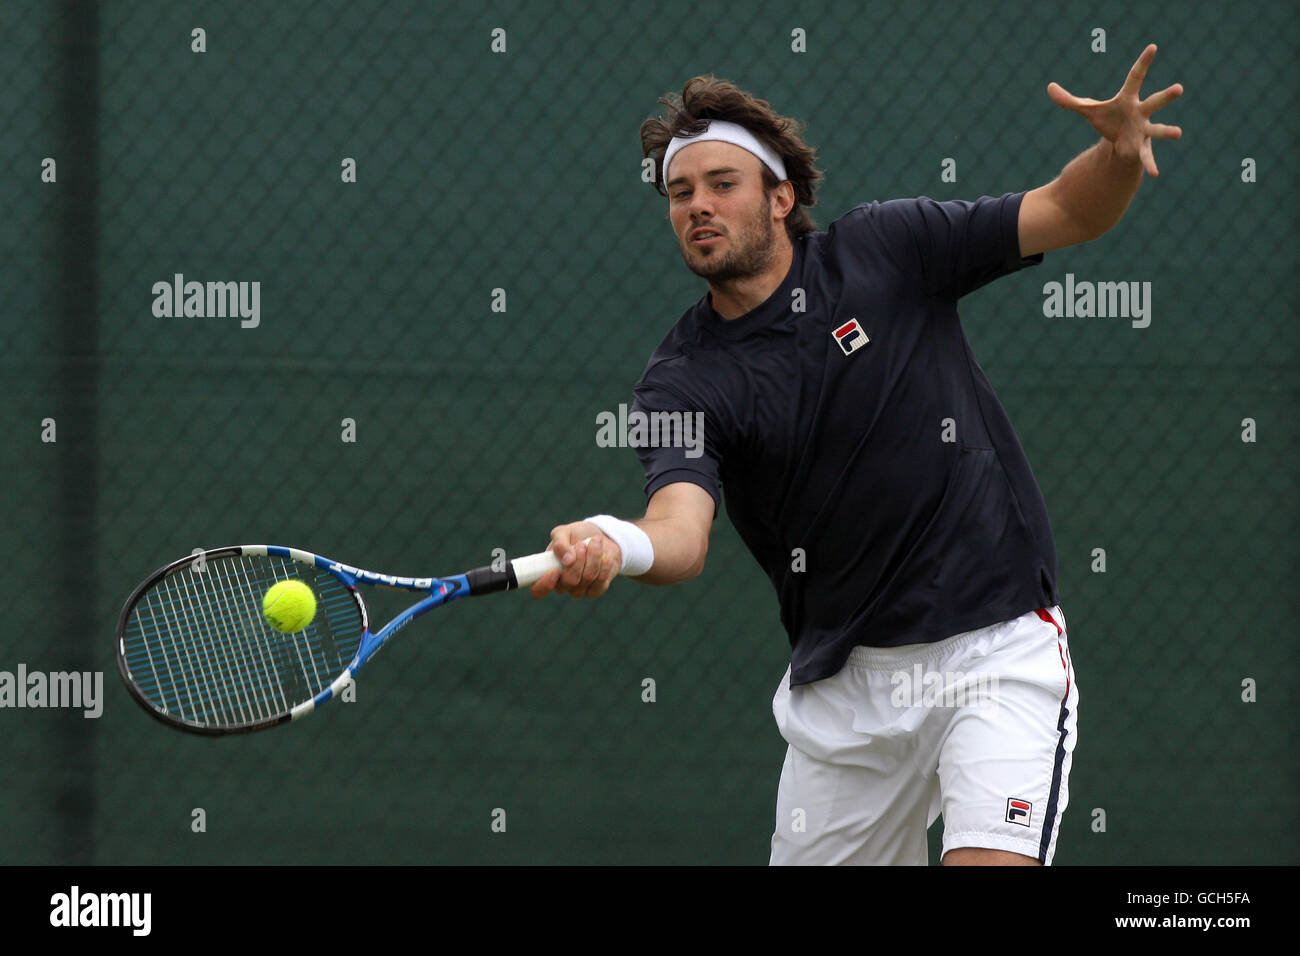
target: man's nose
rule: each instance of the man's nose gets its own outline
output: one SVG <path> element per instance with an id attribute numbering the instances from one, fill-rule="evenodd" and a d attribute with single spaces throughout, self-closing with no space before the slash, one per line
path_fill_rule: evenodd
<path id="1" fill-rule="evenodd" d="M 690 212 L 693 220 L 707 219 L 713 216 L 715 210 L 710 197 L 702 191 L 698 191 L 692 198 L 690 204 Z"/>

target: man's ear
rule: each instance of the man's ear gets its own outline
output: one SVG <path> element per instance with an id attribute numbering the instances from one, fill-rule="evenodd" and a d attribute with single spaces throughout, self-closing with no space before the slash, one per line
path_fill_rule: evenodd
<path id="1" fill-rule="evenodd" d="M 773 191 L 773 207 L 776 218 L 783 221 L 794 210 L 796 203 L 793 185 L 787 180 L 778 184 Z"/>

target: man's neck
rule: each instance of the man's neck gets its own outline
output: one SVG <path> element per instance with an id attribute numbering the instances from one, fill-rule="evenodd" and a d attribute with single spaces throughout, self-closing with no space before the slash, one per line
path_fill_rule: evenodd
<path id="1" fill-rule="evenodd" d="M 729 320 L 741 317 L 765 302 L 785 280 L 793 261 L 793 248 L 789 241 L 779 244 L 772 264 L 760 274 L 718 285 L 710 284 L 711 301 L 713 309 L 724 319 Z"/>

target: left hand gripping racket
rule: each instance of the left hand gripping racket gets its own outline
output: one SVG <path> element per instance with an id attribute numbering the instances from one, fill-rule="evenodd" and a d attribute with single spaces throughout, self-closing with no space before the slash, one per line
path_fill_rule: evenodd
<path id="1" fill-rule="evenodd" d="M 171 727 L 199 734 L 220 735 L 261 730 L 304 717 L 342 691 L 366 662 L 399 630 L 423 613 L 455 599 L 527 587 L 561 563 L 548 551 L 513 559 L 500 572 L 486 566 L 446 578 L 413 578 L 373 573 L 291 547 L 248 545 L 203 551 L 165 565 L 135 589 L 120 614 L 115 651 L 120 672 L 134 699 L 150 714 Z M 277 631 L 263 618 L 262 601 L 268 588 L 290 578 L 307 584 L 316 596 L 316 613 L 310 624 L 294 634 Z M 373 634 L 357 583 L 417 592 L 423 597 Z"/>

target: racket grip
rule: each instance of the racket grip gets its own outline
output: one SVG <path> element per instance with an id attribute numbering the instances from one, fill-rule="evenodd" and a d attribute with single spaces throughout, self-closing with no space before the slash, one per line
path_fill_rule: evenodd
<path id="1" fill-rule="evenodd" d="M 561 569 L 562 565 L 554 553 L 550 550 L 517 558 L 511 560 L 518 588 L 528 588 L 548 572 Z"/>
<path id="2" fill-rule="evenodd" d="M 517 585 L 520 589 L 529 587 L 548 572 L 562 569 L 562 565 L 554 553 L 550 550 L 513 559 L 511 563 L 515 574 Z M 593 538 L 589 537 L 583 540 L 584 545 L 590 542 Z"/>

